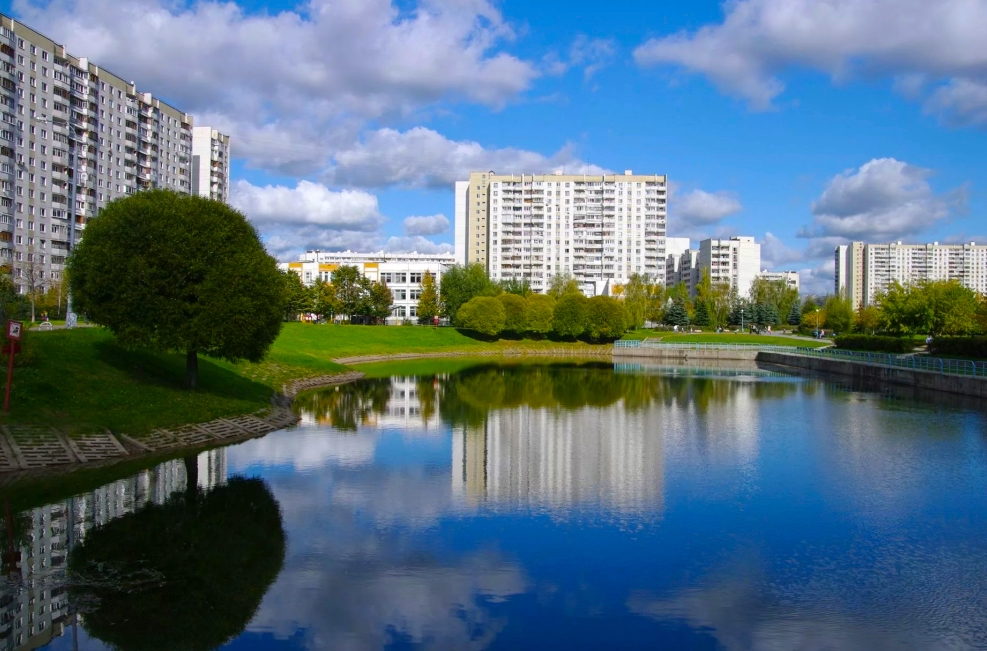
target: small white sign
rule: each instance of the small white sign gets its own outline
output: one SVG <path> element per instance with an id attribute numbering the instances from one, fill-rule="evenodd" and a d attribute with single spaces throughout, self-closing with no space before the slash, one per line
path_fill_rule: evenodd
<path id="1" fill-rule="evenodd" d="M 15 340 L 20 340 L 22 331 L 22 323 L 15 321 L 9 321 L 8 324 L 8 338 Z"/>

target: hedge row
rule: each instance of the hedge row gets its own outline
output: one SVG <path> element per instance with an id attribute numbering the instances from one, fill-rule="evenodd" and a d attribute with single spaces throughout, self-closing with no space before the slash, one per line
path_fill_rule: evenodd
<path id="1" fill-rule="evenodd" d="M 929 347 L 931 353 L 937 355 L 944 355 L 975 358 L 987 358 L 987 337 L 983 336 L 975 336 L 963 337 L 958 336 L 954 337 L 935 337 Z"/>
<path id="2" fill-rule="evenodd" d="M 621 301 L 605 296 L 587 298 L 581 294 L 566 294 L 557 301 L 546 295 L 533 294 L 524 299 L 519 296 L 504 293 L 495 297 L 475 297 L 463 305 L 457 313 L 457 322 L 464 327 L 491 337 L 504 333 L 516 335 L 532 334 L 540 336 L 550 333 L 567 338 L 586 337 L 595 341 L 618 340 L 629 328 L 630 318 Z"/>
<path id="3" fill-rule="evenodd" d="M 900 354 L 913 352 L 916 342 L 910 338 L 902 337 L 881 336 L 856 334 L 836 336 L 835 341 L 837 348 L 862 351 L 869 351 Z"/>

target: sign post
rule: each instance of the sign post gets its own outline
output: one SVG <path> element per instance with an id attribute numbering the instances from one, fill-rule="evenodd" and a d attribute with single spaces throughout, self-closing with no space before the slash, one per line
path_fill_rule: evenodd
<path id="1" fill-rule="evenodd" d="M 14 364 L 14 356 L 19 347 L 18 344 L 22 337 L 23 323 L 16 321 L 8 321 L 7 334 L 9 342 L 6 348 L 9 355 L 7 380 L 6 384 L 4 402 L 4 411 L 10 411 L 10 397 Z"/>

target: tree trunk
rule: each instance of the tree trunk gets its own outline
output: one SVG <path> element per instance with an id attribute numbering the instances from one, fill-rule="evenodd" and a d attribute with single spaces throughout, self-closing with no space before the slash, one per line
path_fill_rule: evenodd
<path id="1" fill-rule="evenodd" d="M 197 456 L 187 456 L 183 458 L 186 475 L 186 494 L 187 498 L 190 503 L 194 502 L 198 495 L 198 469 Z"/>
<path id="2" fill-rule="evenodd" d="M 31 323 L 35 323 L 35 299 L 34 294 L 32 291 L 30 300 L 31 306 Z"/>
<path id="3" fill-rule="evenodd" d="M 193 349 L 187 350 L 186 365 L 186 371 L 185 384 L 187 388 L 192 389 L 197 388 L 198 374 L 198 364 L 197 351 Z"/>

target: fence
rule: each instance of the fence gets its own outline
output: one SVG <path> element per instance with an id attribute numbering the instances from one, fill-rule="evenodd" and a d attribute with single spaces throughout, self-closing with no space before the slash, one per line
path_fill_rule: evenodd
<path id="1" fill-rule="evenodd" d="M 813 348 L 773 345 L 769 344 L 665 342 L 647 340 L 619 340 L 614 343 L 615 348 L 649 348 L 653 349 L 709 351 L 716 350 L 754 350 L 828 359 L 833 359 L 943 374 L 983 377 L 987 377 L 987 362 L 976 362 L 969 360 L 946 359 L 912 355 L 897 355 L 881 353 L 851 351 L 832 348 Z"/>

